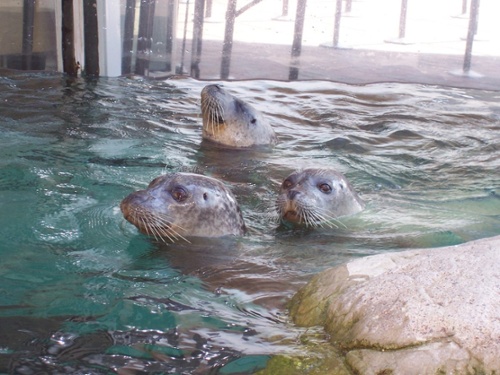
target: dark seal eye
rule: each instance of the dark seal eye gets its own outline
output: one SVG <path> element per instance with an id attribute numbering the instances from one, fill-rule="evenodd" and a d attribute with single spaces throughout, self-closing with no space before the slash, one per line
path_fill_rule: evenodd
<path id="1" fill-rule="evenodd" d="M 291 181 L 288 179 L 287 179 L 282 183 L 282 187 L 285 189 L 286 189 L 290 188 L 293 185 Z"/>
<path id="2" fill-rule="evenodd" d="M 203 199 L 206 201 L 208 198 L 208 194 L 206 193 L 203 194 Z"/>
<path id="3" fill-rule="evenodd" d="M 254 124 L 258 121 L 254 118 L 250 121 L 252 125 L 253 124 Z"/>
<path id="4" fill-rule="evenodd" d="M 187 199 L 188 198 L 188 194 L 186 190 L 184 188 L 180 187 L 175 187 L 171 192 L 172 197 L 178 202 L 181 202 Z"/>
<path id="5" fill-rule="evenodd" d="M 318 185 L 318 189 L 322 192 L 326 194 L 327 194 L 331 193 L 332 189 L 333 188 L 329 185 L 325 183 L 322 183 Z"/>

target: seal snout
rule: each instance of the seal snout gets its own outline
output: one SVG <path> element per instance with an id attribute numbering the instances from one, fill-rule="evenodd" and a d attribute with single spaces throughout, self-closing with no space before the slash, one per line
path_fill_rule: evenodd
<path id="1" fill-rule="evenodd" d="M 140 190 L 130 194 L 121 201 L 120 208 L 126 220 L 136 225 L 138 218 L 142 218 L 142 212 L 146 211 L 151 204 L 154 199 L 154 197 L 149 194 L 147 190 Z"/>
<path id="2" fill-rule="evenodd" d="M 123 199 L 121 203 L 121 207 L 125 207 L 141 205 L 145 203 L 152 198 L 152 197 L 147 194 L 144 190 L 140 190 L 140 191 L 133 192 Z"/>
<path id="3" fill-rule="evenodd" d="M 281 206 L 281 213 L 282 211 L 281 217 L 286 221 L 294 223 L 300 223 L 302 220 L 301 216 L 301 212 L 303 212 L 303 208 L 300 199 L 295 199 L 297 196 L 300 198 L 300 192 L 295 190 L 290 190 L 287 194 Z"/>
<path id="4" fill-rule="evenodd" d="M 210 84 L 212 85 L 208 85 L 203 88 L 201 94 L 202 98 L 212 97 L 223 91 L 223 89 L 220 85 L 214 84 Z"/>

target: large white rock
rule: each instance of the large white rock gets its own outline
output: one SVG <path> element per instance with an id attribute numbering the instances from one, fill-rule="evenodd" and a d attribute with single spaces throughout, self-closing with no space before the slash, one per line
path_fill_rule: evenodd
<path id="1" fill-rule="evenodd" d="M 352 370 L 361 374 L 439 374 L 500 373 L 500 236 L 448 247 L 405 251 L 361 258 L 325 271 L 317 275 L 293 297 L 290 307 L 291 315 L 298 325 L 323 325 L 330 336 L 332 342 L 346 353 L 346 362 Z"/>

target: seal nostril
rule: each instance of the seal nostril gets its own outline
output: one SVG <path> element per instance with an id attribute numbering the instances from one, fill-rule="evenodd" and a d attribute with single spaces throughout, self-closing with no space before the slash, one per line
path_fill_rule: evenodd
<path id="1" fill-rule="evenodd" d="M 294 190 L 290 190 L 287 195 L 287 196 L 289 200 L 293 200 L 299 193 L 298 191 Z"/>

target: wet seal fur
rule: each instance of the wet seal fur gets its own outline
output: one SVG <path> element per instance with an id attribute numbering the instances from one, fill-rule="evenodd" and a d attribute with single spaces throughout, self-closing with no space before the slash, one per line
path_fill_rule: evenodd
<path id="1" fill-rule="evenodd" d="M 190 173 L 174 173 L 161 176 L 154 179 L 145 190 L 139 190 L 127 196 L 121 203 L 120 207 L 125 219 L 134 225 L 143 233 L 165 241 L 175 242 L 180 239 L 188 241 L 185 237 L 219 237 L 229 235 L 241 236 L 247 231 L 239 205 L 230 190 L 219 180 L 206 176 Z"/>
<path id="2" fill-rule="evenodd" d="M 203 121 L 203 125 L 202 138 L 230 148 L 245 148 L 257 146 L 269 146 L 273 145 L 277 142 L 277 138 L 273 129 L 261 113 L 250 105 L 232 95 L 218 85 L 212 84 L 204 87 L 201 93 L 201 105 Z"/>
<path id="3" fill-rule="evenodd" d="M 281 222 L 285 224 L 300 225 L 311 227 L 325 226 L 338 227 L 335 223 L 338 217 L 355 214 L 363 210 L 365 205 L 346 178 L 340 173 L 333 169 L 323 168 L 310 168 L 290 174 L 283 182 L 276 202 L 276 206 Z"/>

